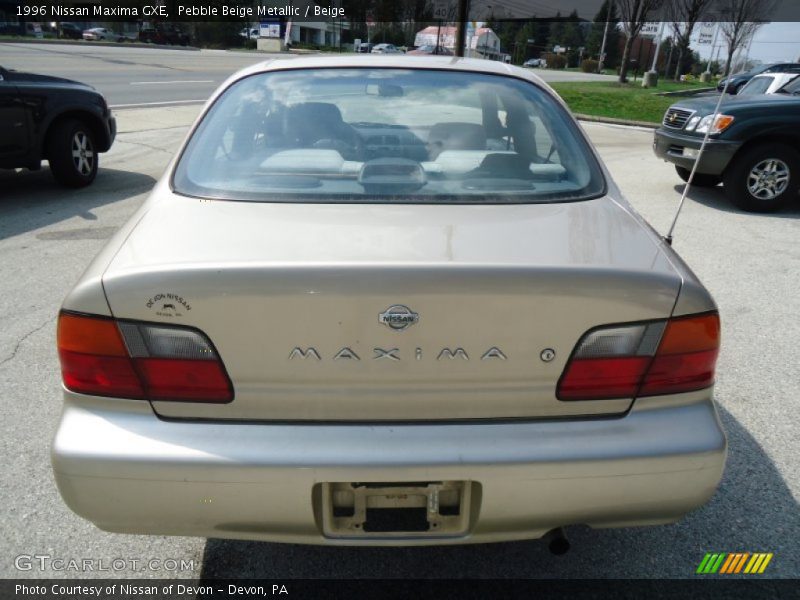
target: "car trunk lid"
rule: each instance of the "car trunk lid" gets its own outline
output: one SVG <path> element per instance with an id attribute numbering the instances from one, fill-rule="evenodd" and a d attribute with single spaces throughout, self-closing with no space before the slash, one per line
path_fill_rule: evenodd
<path id="1" fill-rule="evenodd" d="M 115 317 L 196 327 L 210 336 L 233 382 L 235 399 L 226 405 L 157 401 L 153 408 L 162 416 L 213 419 L 345 421 L 530 418 L 623 413 L 630 407 L 631 398 L 596 401 L 558 401 L 555 386 L 575 344 L 586 330 L 602 324 L 669 317 L 682 283 L 651 230 L 609 198 L 576 203 L 496 206 L 330 205 L 205 201 L 173 195 L 154 202 L 110 264 L 102 280 Z"/>

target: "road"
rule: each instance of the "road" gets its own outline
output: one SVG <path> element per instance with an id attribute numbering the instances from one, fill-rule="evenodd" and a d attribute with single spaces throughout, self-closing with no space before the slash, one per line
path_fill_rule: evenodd
<path id="1" fill-rule="evenodd" d="M 242 68 L 278 55 L 264 53 L 210 50 L 193 51 L 189 50 L 79 44 L 38 44 L 0 43 L 0 66 L 7 68 L 74 79 L 92 85 L 102 92 L 112 107 L 126 107 L 178 103 L 201 103 L 230 75 Z M 614 79 L 610 76 L 536 69 L 546 81 L 580 81 Z"/>
<path id="2" fill-rule="evenodd" d="M 774 215 L 745 214 L 728 206 L 720 189 L 691 191 L 676 232 L 675 246 L 718 300 L 724 328 L 717 396 L 730 444 L 729 460 L 721 487 L 709 504 L 675 525 L 617 530 L 568 529 L 573 548 L 565 557 L 553 557 L 539 541 L 444 548 L 331 548 L 186 538 L 144 537 L 104 533 L 71 513 L 59 498 L 49 467 L 48 447 L 60 412 L 59 373 L 55 345 L 55 316 L 62 298 L 106 240 L 140 204 L 169 161 L 199 107 L 193 105 L 118 111 L 120 134 L 111 152 L 102 157 L 100 174 L 91 189 L 67 192 L 53 184 L 46 168 L 37 173 L 0 173 L 0 391 L 0 446 L 4 459 L 0 465 L 0 519 L 5 533 L 0 539 L 0 577 L 73 577 L 85 574 L 50 570 L 17 571 L 13 560 L 19 555 L 44 554 L 60 558 L 127 559 L 194 560 L 194 568 L 179 572 L 121 570 L 117 576 L 240 577 L 286 578 L 295 577 L 463 577 L 691 578 L 705 551 L 774 552 L 767 576 L 793 578 L 800 577 L 800 512 L 797 501 L 800 490 L 800 380 L 797 376 L 800 299 L 798 294 L 800 207 Z M 671 167 L 652 156 L 650 131 L 595 124 L 583 124 L 624 193 L 658 231 L 667 230 L 683 187 Z"/>

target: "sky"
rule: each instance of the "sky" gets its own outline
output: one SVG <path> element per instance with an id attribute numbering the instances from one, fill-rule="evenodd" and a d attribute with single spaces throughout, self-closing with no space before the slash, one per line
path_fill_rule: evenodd
<path id="1" fill-rule="evenodd" d="M 750 60 L 759 60 L 764 63 L 780 62 L 787 61 L 791 62 L 796 61 L 800 62 L 800 22 L 782 22 L 778 23 L 768 23 L 762 26 L 754 36 L 749 55 Z M 699 52 L 702 58 L 708 58 L 711 46 L 694 44 L 693 49 Z M 718 46 L 724 41 L 720 34 L 717 42 Z"/>

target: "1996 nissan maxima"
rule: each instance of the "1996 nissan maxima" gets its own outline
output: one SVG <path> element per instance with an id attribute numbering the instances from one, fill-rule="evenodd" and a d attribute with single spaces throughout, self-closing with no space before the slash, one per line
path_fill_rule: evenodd
<path id="1" fill-rule="evenodd" d="M 709 500 L 722 476 L 727 443 L 711 396 L 720 332 L 716 303 L 686 265 L 623 198 L 584 134 L 556 95 L 531 72 L 485 60 L 392 56 L 276 60 L 238 72 L 214 94 L 152 195 L 95 260 L 64 302 L 57 327 L 65 404 L 51 454 L 59 491 L 71 509 L 107 531 L 334 544 L 446 544 L 558 536 L 564 526 L 614 527 L 672 522 Z"/>

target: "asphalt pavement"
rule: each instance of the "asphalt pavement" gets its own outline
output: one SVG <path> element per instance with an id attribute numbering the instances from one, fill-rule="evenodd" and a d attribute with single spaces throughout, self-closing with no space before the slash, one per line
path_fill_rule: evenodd
<path id="1" fill-rule="evenodd" d="M 731 448 L 723 483 L 709 504 L 674 525 L 613 530 L 567 529 L 573 548 L 566 556 L 551 556 L 540 541 L 471 546 L 411 548 L 338 548 L 104 533 L 70 512 L 59 497 L 50 471 L 48 447 L 60 413 L 59 369 L 55 346 L 55 319 L 59 303 L 91 259 L 140 204 L 168 163 L 199 108 L 193 105 L 117 111 L 121 131 L 111 151 L 101 157 L 101 170 L 95 183 L 85 190 L 67 191 L 54 185 L 47 168 L 35 173 L 0 172 L 0 447 L 4 458 L 0 465 L 0 577 L 109 576 L 108 572 L 21 571 L 14 565 L 16 557 L 37 554 L 66 559 L 136 559 L 140 568 L 150 557 L 161 561 L 159 570 L 122 569 L 114 575 L 130 577 L 253 577 L 279 579 L 294 577 L 461 577 L 692 578 L 705 552 L 771 552 L 775 555 L 764 577 L 800 577 L 799 451 L 800 409 L 799 279 L 800 267 L 800 206 L 774 215 L 745 214 L 726 203 L 721 188 L 691 191 L 675 234 L 675 248 L 699 275 L 718 301 L 724 329 L 716 393 Z M 618 183 L 633 205 L 662 233 L 668 228 L 684 186 L 670 166 L 652 155 L 652 131 L 597 124 L 583 124 Z M 165 559 L 192 561 L 192 568 L 181 571 L 166 569 Z"/>
<path id="2" fill-rule="evenodd" d="M 241 68 L 278 56 L 284 58 L 294 56 L 290 54 L 279 55 L 249 51 L 197 50 L 133 47 L 122 44 L 118 46 L 79 44 L 0 43 L 0 67 L 73 79 L 92 85 L 102 92 L 112 107 L 128 107 L 201 103 L 230 75 Z M 573 81 L 614 80 L 611 76 L 565 71 L 550 71 L 537 68 L 536 73 L 548 81 Z"/>

